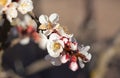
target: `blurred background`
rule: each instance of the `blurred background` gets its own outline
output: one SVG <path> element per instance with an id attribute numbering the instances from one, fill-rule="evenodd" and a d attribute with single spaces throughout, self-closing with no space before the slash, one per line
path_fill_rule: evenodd
<path id="1" fill-rule="evenodd" d="M 34 6 L 34 12 L 37 17 L 42 14 L 50 15 L 52 13 L 58 13 L 60 17 L 60 21 L 59 21 L 61 25 L 66 26 L 70 33 L 73 33 L 79 44 L 90 45 L 91 47 L 90 53 L 91 53 L 93 57 L 92 58 L 90 63 L 87 63 L 87 64 L 84 69 L 79 69 L 78 71 L 74 72 L 70 71 L 67 64 L 58 67 L 54 67 L 47 63 L 39 63 L 41 64 L 37 65 L 39 70 L 32 75 L 28 78 L 120 78 L 120 32 L 120 0 L 33 0 Z M 33 76 L 37 74 L 37 76 L 35 77 Z M 39 67 L 40 65 L 41 67 L 40 69 Z M 41 69 L 42 68 L 43 66 L 43 69 Z"/>

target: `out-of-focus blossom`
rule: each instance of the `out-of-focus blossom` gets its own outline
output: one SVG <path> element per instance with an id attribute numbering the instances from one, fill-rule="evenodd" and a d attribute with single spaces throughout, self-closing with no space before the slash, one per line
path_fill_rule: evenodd
<path id="1" fill-rule="evenodd" d="M 47 55 L 46 54 L 45 59 L 51 63 L 52 65 L 56 66 L 60 66 L 62 64 L 59 58 L 60 57 L 54 58 L 49 55 Z"/>
<path id="2" fill-rule="evenodd" d="M 0 0 L 0 14 L 1 14 L 5 13 L 7 17 L 7 19 L 11 22 L 12 22 L 12 18 L 16 18 L 18 14 L 17 11 L 17 10 L 23 14 L 27 14 L 29 12 L 33 10 L 33 2 L 30 0 L 21 0 L 14 2 L 11 1 L 13 0 Z M 33 21 L 32 20 L 32 22 L 33 22 Z"/>
<path id="3" fill-rule="evenodd" d="M 23 29 L 27 29 L 28 26 L 32 26 L 34 30 L 35 29 L 36 31 L 37 27 L 37 23 L 29 16 L 31 15 L 26 14 L 25 16 L 24 14 L 24 19 L 22 20 L 18 18 L 17 17 L 17 21 L 16 19 L 17 26 L 21 26 Z"/>
<path id="4" fill-rule="evenodd" d="M 23 14 L 25 14 L 33 10 L 33 2 L 30 0 L 19 0 L 18 5 L 18 11 L 22 13 Z"/>
<path id="5" fill-rule="evenodd" d="M 16 20 L 18 21 L 16 21 L 19 34 L 20 38 L 22 38 L 21 41 L 22 39 L 24 43 L 24 37 L 28 37 L 33 39 L 36 43 L 39 43 L 40 41 L 40 37 L 39 33 L 36 32 L 37 28 L 37 24 L 36 23 L 30 16 L 26 14 L 25 16 L 24 14 L 24 19 L 23 20 L 19 19 Z"/>
<path id="6" fill-rule="evenodd" d="M 25 37 L 21 39 L 20 42 L 21 45 L 26 45 L 30 42 L 30 38 L 29 37 Z"/>
<path id="7" fill-rule="evenodd" d="M 10 4 L 8 8 L 5 12 L 8 20 L 11 22 L 12 22 L 12 19 L 17 17 L 18 15 L 16 8 L 17 8 L 17 4 L 18 3 L 14 2 Z"/>
<path id="8" fill-rule="evenodd" d="M 8 6 L 11 2 L 11 0 L 0 0 L 0 14 L 4 13 L 2 12 L 5 11 L 8 7 Z"/>
<path id="9" fill-rule="evenodd" d="M 34 20 L 29 16 L 31 15 L 26 14 L 24 17 L 24 21 L 27 26 L 31 26 L 35 29 L 37 29 L 37 25 L 35 21 L 36 20 Z"/>

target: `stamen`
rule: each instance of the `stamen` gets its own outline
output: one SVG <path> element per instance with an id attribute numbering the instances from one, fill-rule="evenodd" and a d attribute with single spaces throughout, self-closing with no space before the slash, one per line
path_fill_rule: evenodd
<path id="1" fill-rule="evenodd" d="M 57 43 L 57 42 L 53 44 L 53 50 L 55 51 L 59 49 L 60 49 L 60 43 Z"/>

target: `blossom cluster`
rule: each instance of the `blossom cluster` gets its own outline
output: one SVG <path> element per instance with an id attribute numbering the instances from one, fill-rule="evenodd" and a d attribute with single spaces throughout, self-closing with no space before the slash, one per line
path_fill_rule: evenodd
<path id="1" fill-rule="evenodd" d="M 59 22 L 58 24 L 59 19 L 59 15 L 56 13 L 51 14 L 49 17 L 46 15 L 40 15 L 38 20 L 40 23 L 39 27 L 38 25 L 34 19 L 35 18 L 31 18 L 31 16 L 27 15 L 27 13 L 32 11 L 33 9 L 33 4 L 31 0 L 17 0 L 13 2 L 14 1 L 8 0 L 0 0 L 0 14 L 6 14 L 7 19 L 8 19 L 11 23 L 13 18 L 17 18 L 18 14 L 18 10 L 21 14 L 25 14 L 24 18 L 23 20 L 19 19 L 16 20 L 17 25 L 16 28 L 18 37 L 20 38 L 19 43 L 23 45 L 25 45 L 29 43 L 31 37 L 39 46 L 39 47 L 43 49 L 47 49 L 48 53 L 49 54 L 45 56 L 45 59 L 49 61 L 52 64 L 56 66 L 58 66 L 65 63 L 69 62 L 69 67 L 72 71 L 76 71 L 79 67 L 79 65 L 82 69 L 85 65 L 85 63 L 89 62 L 91 59 L 91 54 L 89 53 L 88 52 L 90 48 L 90 46 L 80 46 L 77 41 L 74 37 L 73 34 L 69 34 L 65 29 Z M 36 31 L 39 29 L 39 32 Z"/>
<path id="2" fill-rule="evenodd" d="M 21 14 L 26 14 L 31 11 L 33 10 L 33 2 L 30 0 L 14 0 L 16 1 L 8 0 L 0 0 L 0 16 L 2 14 L 6 14 L 7 18 L 11 23 L 13 18 L 17 18 L 18 14 L 18 10 Z"/>
<path id="3" fill-rule="evenodd" d="M 41 15 L 39 18 L 39 20 L 41 24 L 39 28 L 40 30 L 39 34 L 41 35 L 41 40 L 40 45 L 44 48 L 46 48 L 48 52 L 48 55 L 44 58 L 49 61 L 50 61 L 52 65 L 58 66 L 65 63 L 70 62 L 69 68 L 73 71 L 76 71 L 78 69 L 78 65 L 82 68 L 86 65 L 83 63 L 89 62 L 91 58 L 91 54 L 89 53 L 88 52 L 89 48 L 90 50 L 90 46 L 79 46 L 76 40 L 73 36 L 73 34 L 67 34 L 69 33 L 65 31 L 64 27 L 63 27 L 58 23 L 59 19 L 59 18 L 58 14 L 54 13 L 49 16 L 49 17 L 45 15 Z"/>

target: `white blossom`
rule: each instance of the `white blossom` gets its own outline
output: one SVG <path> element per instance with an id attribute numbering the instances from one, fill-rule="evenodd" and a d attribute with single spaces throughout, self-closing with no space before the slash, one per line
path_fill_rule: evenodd
<path id="1" fill-rule="evenodd" d="M 46 36 L 47 35 L 51 34 L 54 29 L 54 27 L 56 27 L 59 23 L 58 24 L 59 18 L 59 17 L 57 13 L 55 13 L 51 14 L 49 17 L 46 15 L 42 15 L 39 17 L 39 21 L 41 24 L 39 28 L 40 29 L 45 31 L 43 32 Z"/>
<path id="2" fill-rule="evenodd" d="M 49 40 L 49 42 L 47 44 L 47 48 L 48 52 L 51 57 L 57 57 L 61 54 L 59 53 L 62 53 L 64 46 L 64 44 L 62 40 L 53 41 Z"/>
<path id="3" fill-rule="evenodd" d="M 19 3 L 18 7 L 18 11 L 22 13 L 23 14 L 25 14 L 33 10 L 33 4 L 32 0 L 19 0 L 18 5 Z"/>

